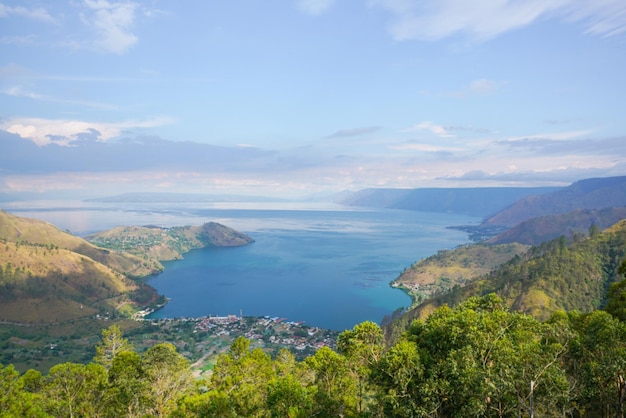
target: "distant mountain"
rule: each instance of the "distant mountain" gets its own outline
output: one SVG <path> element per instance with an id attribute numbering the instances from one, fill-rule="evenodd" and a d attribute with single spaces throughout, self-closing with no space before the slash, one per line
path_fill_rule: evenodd
<path id="1" fill-rule="evenodd" d="M 622 220 L 615 225 L 589 238 L 583 238 L 569 245 L 564 238 L 542 243 L 540 246 L 533 247 L 524 254 L 516 256 L 490 273 L 477 276 L 469 280 L 462 286 L 456 286 L 450 291 L 428 299 L 405 313 L 402 317 L 387 325 L 386 332 L 392 339 L 414 319 L 427 316 L 436 308 L 445 304 L 454 306 L 470 297 L 495 293 L 504 299 L 512 310 L 524 312 L 543 320 L 557 310 L 586 312 L 602 307 L 610 284 L 623 279 L 618 273 L 619 266 L 626 256 L 626 220 Z"/>
<path id="2" fill-rule="evenodd" d="M 595 210 L 580 209 L 561 214 L 541 216 L 524 221 L 510 229 L 486 241 L 487 244 L 502 244 L 515 242 L 528 245 L 538 245 L 545 241 L 549 241 L 562 236 L 569 238 L 576 234 L 588 234 L 593 225 L 600 230 L 605 229 L 621 220 L 626 218 L 626 207 L 618 207 Z"/>
<path id="3" fill-rule="evenodd" d="M 430 212 L 447 212 L 479 217 L 486 217 L 494 214 L 524 197 L 552 193 L 562 189 L 557 187 L 496 187 L 488 188 L 429 188 L 407 189 L 364 189 L 342 199 L 337 202 L 345 205 L 410 210 Z"/>
<path id="4" fill-rule="evenodd" d="M 194 249 L 210 246 L 222 247 L 243 246 L 255 241 L 247 235 L 234 230 L 218 223 L 210 222 L 200 226 L 191 226 L 167 228 L 152 226 L 138 227 L 134 226 L 126 227 L 119 227 L 87 236 L 86 239 L 97 246 L 135 255 L 145 259 L 151 259 L 163 261 L 183 258 L 184 253 Z"/>
<path id="5" fill-rule="evenodd" d="M 151 288 L 134 281 L 130 277 L 145 276 L 155 271 L 150 264 L 132 255 L 118 253 L 96 247 L 82 239 L 71 235 L 43 221 L 19 217 L 0 211 L 0 321 L 23 323 L 59 323 L 82 318 L 92 317 L 97 314 L 113 315 L 125 306 L 144 306 L 159 299 L 157 293 Z"/>
<path id="6" fill-rule="evenodd" d="M 132 192 L 118 195 L 96 198 L 85 199 L 89 202 L 116 203 L 204 203 L 227 202 L 270 202 L 283 201 L 280 199 L 263 196 L 248 196 L 240 195 L 218 194 L 176 193 L 142 192 Z"/>
<path id="7" fill-rule="evenodd" d="M 548 193 L 523 197 L 507 208 L 486 219 L 483 225 L 500 225 L 512 227 L 524 221 L 541 216 L 560 214 L 579 209 L 599 209 L 621 207 L 626 206 L 626 176 L 618 177 L 596 178 L 577 181 L 566 188 Z"/>

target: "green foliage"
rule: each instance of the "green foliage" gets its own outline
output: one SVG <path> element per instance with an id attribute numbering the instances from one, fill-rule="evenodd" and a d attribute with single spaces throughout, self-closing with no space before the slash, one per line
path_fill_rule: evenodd
<path id="1" fill-rule="evenodd" d="M 454 288 L 449 292 L 430 299 L 408 312 L 400 320 L 400 328 L 406 327 L 412 319 L 425 317 L 436 308 L 445 304 L 454 306 L 471 297 L 496 293 L 514 310 L 529 314 L 541 320 L 546 320 L 556 310 L 589 312 L 603 307 L 608 303 L 609 310 L 616 315 L 624 317 L 624 313 L 619 313 L 625 304 L 619 302 L 623 284 L 610 291 L 612 284 L 620 281 L 619 267 L 626 256 L 626 220 L 590 238 L 569 242 L 563 237 L 533 247 L 524 255 L 514 257 L 491 273 L 474 279 L 462 287 Z M 387 325 L 386 335 L 397 336 L 393 325 Z"/>
<path id="2" fill-rule="evenodd" d="M 31 370 L 21 376 L 12 366 L 0 367 L 0 416 L 67 417 L 99 416 L 104 417 L 310 417 L 314 416 L 375 417 L 578 417 L 603 418 L 622 416 L 626 367 L 626 324 L 606 312 L 597 310 L 586 314 L 557 312 L 544 322 L 522 313 L 509 311 L 502 299 L 493 294 L 471 298 L 453 308 L 442 306 L 426 319 L 414 321 L 396 344 L 384 349 L 381 328 L 372 322 L 365 322 L 341 333 L 337 342 L 338 352 L 325 346 L 299 363 L 288 350 L 281 350 L 275 358 L 258 348 L 251 348 L 250 341 L 242 337 L 235 340 L 228 351 L 220 356 L 209 379 L 194 381 L 187 361 L 168 343 L 156 344 L 140 355 L 127 345 L 118 328 L 104 330 L 101 345 L 112 359 L 107 365 L 65 363 L 53 367 L 47 375 Z"/>
<path id="3" fill-rule="evenodd" d="M 118 416 L 140 416 L 148 402 L 147 388 L 148 382 L 144 368 L 142 366 L 141 356 L 133 351 L 123 351 L 116 354 L 108 371 L 108 382 L 107 405 L 112 414 Z"/>
<path id="4" fill-rule="evenodd" d="M 107 368 L 110 368 L 116 355 L 121 352 L 126 351 L 133 351 L 133 346 L 128 341 L 127 339 L 122 337 L 122 333 L 118 325 L 112 325 L 112 326 L 102 331 L 102 338 L 101 343 L 96 346 L 96 355 L 93 360 Z"/>
<path id="5" fill-rule="evenodd" d="M 626 321 L 626 280 L 623 279 L 612 284 L 607 293 L 607 302 L 606 311 L 615 317 L 622 321 Z M 623 260 L 618 269 L 618 274 L 622 276 L 626 276 L 626 260 Z"/>
<path id="6" fill-rule="evenodd" d="M 53 367 L 46 378 L 43 393 L 45 393 L 45 410 L 51 415 L 57 417 L 74 417 L 95 416 L 102 415 L 104 408 L 104 391 L 106 383 L 106 371 L 103 366 L 93 363 L 85 365 L 70 363 L 65 363 Z"/>
<path id="7" fill-rule="evenodd" d="M 29 392 L 30 386 L 28 382 L 34 376 L 31 374 L 20 377 L 18 373 L 12 365 L 3 368 L 0 364 L 0 417 L 5 418 L 22 416 L 27 417 L 46 417 L 47 415 L 42 408 L 37 395 Z"/>
<path id="8" fill-rule="evenodd" d="M 626 325 L 605 312 L 601 311 L 596 311 L 591 313 L 582 315 L 572 315 L 571 320 L 572 327 L 576 332 L 576 337 L 570 344 L 566 365 L 569 369 L 569 374 L 579 389 L 576 393 L 581 410 L 585 411 L 587 416 L 598 417 L 621 416 L 617 415 L 617 411 L 623 411 L 624 393 L 623 381 L 626 370 Z"/>

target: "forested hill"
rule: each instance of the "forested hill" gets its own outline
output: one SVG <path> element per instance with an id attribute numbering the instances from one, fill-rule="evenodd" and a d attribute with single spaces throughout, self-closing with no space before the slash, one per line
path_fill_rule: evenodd
<path id="1" fill-rule="evenodd" d="M 436 308 L 445 304 L 453 306 L 472 296 L 479 296 L 494 293 L 498 294 L 512 310 L 528 313 L 540 319 L 544 319 L 557 310 L 588 312 L 604 306 L 608 290 L 612 284 L 621 279 L 617 269 L 626 256 L 626 219 L 602 232 L 595 233 L 590 237 L 578 236 L 579 240 L 569 244 L 564 237 L 533 247 L 524 255 L 515 257 L 489 274 L 479 276 L 466 282 L 464 286 L 456 286 L 450 291 L 427 300 L 405 313 L 403 317 L 387 329 L 389 335 L 396 333 L 398 329 L 403 329 L 415 318 L 427 316 Z"/>
<path id="2" fill-rule="evenodd" d="M 537 195 L 554 192 L 561 189 L 556 187 L 486 187 L 484 188 L 429 188 L 407 189 L 365 189 L 344 197 L 338 202 L 345 205 L 410 210 L 430 212 L 445 212 L 461 214 L 478 217 L 486 217 L 494 214 L 526 196 Z"/>

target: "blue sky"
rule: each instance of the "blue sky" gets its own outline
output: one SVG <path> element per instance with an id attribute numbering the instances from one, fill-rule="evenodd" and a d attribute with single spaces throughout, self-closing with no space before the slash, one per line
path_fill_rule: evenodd
<path id="1" fill-rule="evenodd" d="M 336 0 L 108 1 L 104 0 L 0 1 L 0 193 L 45 192 L 89 195 L 131 191 L 162 191 L 296 196 L 370 187 L 456 187 L 565 185 L 581 178 L 626 175 L 626 75 L 626 3 L 622 0 Z"/>

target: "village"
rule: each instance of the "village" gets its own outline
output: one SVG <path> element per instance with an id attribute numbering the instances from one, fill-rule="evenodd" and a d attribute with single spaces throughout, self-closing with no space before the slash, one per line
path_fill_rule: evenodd
<path id="1" fill-rule="evenodd" d="M 276 356 L 282 348 L 287 348 L 297 360 L 301 360 L 315 353 L 320 347 L 327 346 L 335 350 L 339 331 L 311 327 L 301 322 L 290 321 L 285 318 L 273 317 L 255 317 L 235 315 L 211 316 L 187 318 L 164 318 L 160 319 L 135 317 L 135 320 L 144 324 L 141 331 L 137 330 L 129 338 L 140 351 L 158 342 L 165 337 L 176 345 L 179 352 L 189 360 L 197 374 L 203 374 L 211 370 L 220 354 L 226 353 L 237 338 L 242 336 L 250 340 L 251 349 L 260 348 L 272 356 Z"/>

